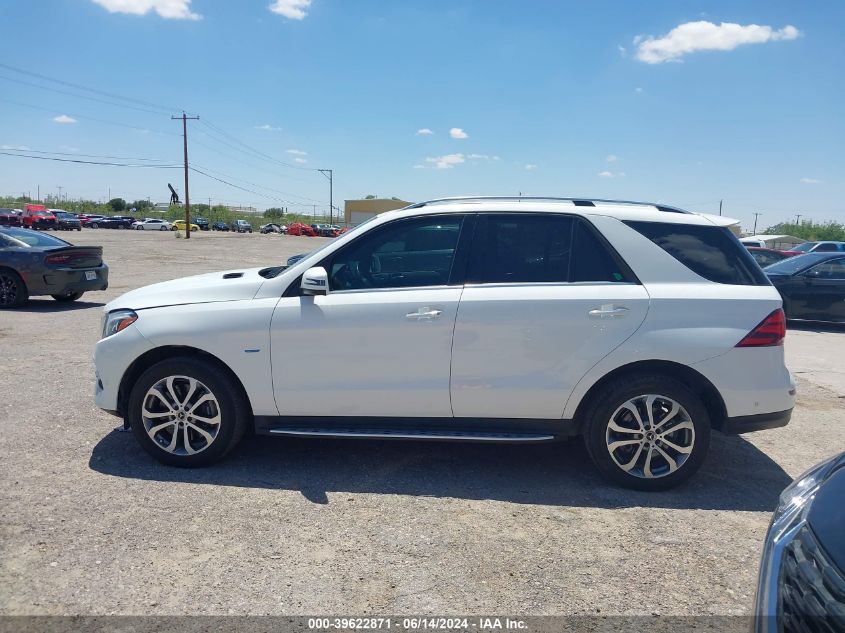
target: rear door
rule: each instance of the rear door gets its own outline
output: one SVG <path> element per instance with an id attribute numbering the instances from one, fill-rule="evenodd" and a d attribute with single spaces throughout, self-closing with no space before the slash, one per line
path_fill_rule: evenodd
<path id="1" fill-rule="evenodd" d="M 845 322 L 845 257 L 838 259 L 828 260 L 814 266 L 800 275 L 793 277 L 791 297 L 793 316 L 804 319 L 817 320 L 828 320 Z"/>
<path id="2" fill-rule="evenodd" d="M 452 407 L 455 417 L 561 419 L 565 404 L 576 383 L 595 364 L 636 331 L 645 318 L 650 300 L 645 290 L 592 225 L 582 218 L 560 214 L 501 213 L 480 215 L 455 326 L 450 385 Z"/>

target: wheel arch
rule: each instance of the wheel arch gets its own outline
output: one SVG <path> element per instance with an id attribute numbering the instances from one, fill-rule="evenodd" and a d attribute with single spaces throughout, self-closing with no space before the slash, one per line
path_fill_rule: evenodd
<path id="1" fill-rule="evenodd" d="M 586 422 L 584 416 L 590 404 L 604 386 L 611 382 L 627 376 L 633 376 L 646 373 L 652 374 L 657 373 L 681 382 L 700 397 L 709 415 L 712 428 L 721 430 L 727 417 L 726 405 L 718 390 L 709 379 L 691 367 L 673 361 L 657 360 L 645 360 L 627 364 L 617 368 L 605 375 L 593 384 L 578 404 L 574 417 L 579 433 L 583 433 Z"/>
<path id="2" fill-rule="evenodd" d="M 118 411 L 122 417 L 126 418 L 127 404 L 132 387 L 144 371 L 159 362 L 178 357 L 202 360 L 218 368 L 227 374 L 243 399 L 252 415 L 252 404 L 244 386 L 237 374 L 224 362 L 216 356 L 206 351 L 190 346 L 170 346 L 157 347 L 142 354 L 131 363 L 122 377 L 118 392 Z"/>

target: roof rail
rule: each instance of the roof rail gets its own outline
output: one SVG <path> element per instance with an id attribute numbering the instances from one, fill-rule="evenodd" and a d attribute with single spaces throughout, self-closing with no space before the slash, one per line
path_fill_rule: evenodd
<path id="1" fill-rule="evenodd" d="M 451 197 L 435 199 L 409 205 L 406 209 L 414 209 L 437 204 L 443 204 L 455 202 L 473 202 L 514 201 L 518 202 L 525 201 L 535 202 L 540 201 L 560 201 L 571 202 L 576 206 L 593 206 L 597 203 L 606 204 L 622 204 L 646 206 L 652 206 L 660 211 L 687 214 L 692 212 L 675 207 L 656 203 L 639 201 L 606 199 L 583 197 L 522 196 L 465 196 L 463 197 Z"/>

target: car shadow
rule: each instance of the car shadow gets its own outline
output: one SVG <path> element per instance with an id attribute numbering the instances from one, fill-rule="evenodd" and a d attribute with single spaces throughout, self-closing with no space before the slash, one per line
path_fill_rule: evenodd
<path id="1" fill-rule="evenodd" d="M 517 446 L 461 443 L 249 437 L 222 462 L 206 468 L 186 469 L 165 466 L 155 461 L 140 448 L 131 433 L 112 431 L 94 447 L 88 466 L 101 474 L 134 479 L 298 491 L 315 504 L 329 504 L 329 493 L 368 493 L 501 501 L 522 504 L 610 508 L 655 507 L 678 509 L 773 511 L 780 493 L 792 480 L 778 464 L 742 437 L 714 434 L 709 459 L 694 478 L 669 492 L 647 493 L 618 488 L 602 479 L 594 469 L 580 441 Z"/>
<path id="2" fill-rule="evenodd" d="M 106 305 L 102 302 L 83 301 L 67 302 L 62 302 L 49 298 L 45 299 L 31 299 L 21 307 L 15 308 L 15 312 L 35 312 L 39 313 L 50 312 L 60 312 L 86 309 L 100 307 Z"/>
<path id="3" fill-rule="evenodd" d="M 819 333 L 845 333 L 845 323 L 838 323 L 818 321 L 793 321 L 787 321 L 787 330 L 803 331 Z"/>

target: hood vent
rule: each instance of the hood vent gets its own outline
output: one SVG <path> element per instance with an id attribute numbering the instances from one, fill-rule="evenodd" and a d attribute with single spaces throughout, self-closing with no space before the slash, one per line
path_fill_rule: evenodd
<path id="1" fill-rule="evenodd" d="M 244 272 L 235 272 L 231 273 L 227 273 L 223 275 L 223 279 L 232 279 L 239 278 L 243 277 Z"/>

